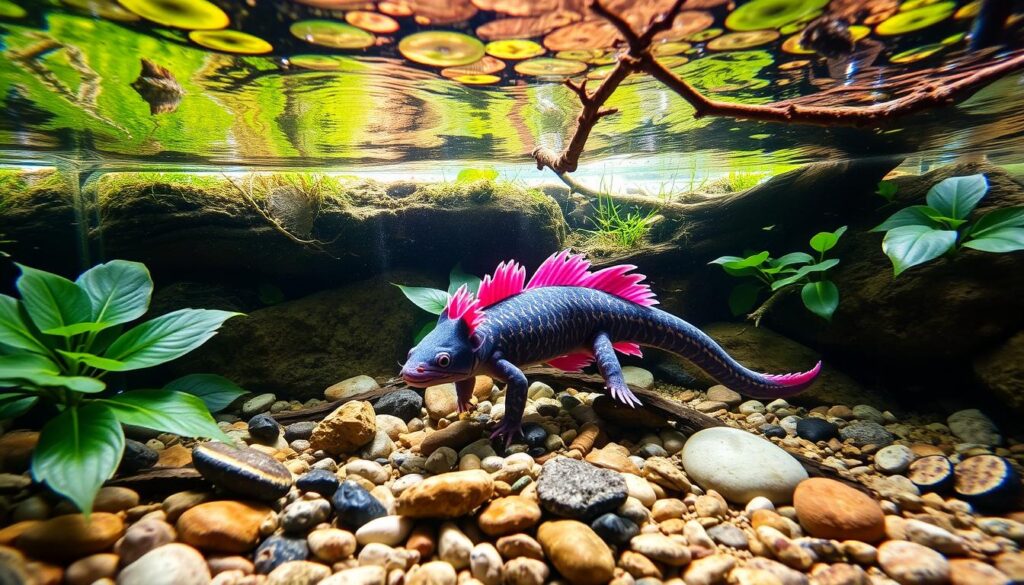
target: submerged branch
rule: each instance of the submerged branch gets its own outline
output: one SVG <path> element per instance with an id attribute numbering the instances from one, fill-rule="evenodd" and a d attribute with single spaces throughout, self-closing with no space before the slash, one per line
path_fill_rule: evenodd
<path id="1" fill-rule="evenodd" d="M 747 319 L 753 322 L 755 327 L 759 327 L 761 321 L 764 317 L 780 300 L 797 289 L 793 286 L 788 286 L 774 292 L 758 307 L 754 311 L 747 315 Z"/>

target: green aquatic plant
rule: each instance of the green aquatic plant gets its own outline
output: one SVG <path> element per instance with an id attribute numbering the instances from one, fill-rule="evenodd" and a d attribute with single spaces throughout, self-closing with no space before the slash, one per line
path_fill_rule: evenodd
<path id="1" fill-rule="evenodd" d="M 467 168 L 460 170 L 456 178 L 456 182 L 469 182 L 481 180 L 489 181 L 493 181 L 497 179 L 499 175 L 498 171 L 492 168 Z"/>
<path id="2" fill-rule="evenodd" d="M 600 240 L 606 241 L 618 247 L 632 249 L 644 241 L 657 215 L 657 209 L 652 209 L 644 213 L 640 211 L 624 212 L 618 204 L 609 196 L 599 196 L 594 216 L 589 218 L 595 229 L 583 231 Z"/>
<path id="3" fill-rule="evenodd" d="M 154 287 L 147 268 L 141 263 L 116 260 L 88 269 L 73 282 L 58 275 L 21 265 L 21 274 L 15 283 L 22 299 L 0 294 L 0 419 L 15 418 L 38 406 L 55 414 L 43 427 L 30 464 L 34 479 L 69 499 L 88 514 L 98 489 L 113 474 L 124 452 L 125 439 L 121 424 L 135 425 L 185 436 L 227 439 L 209 413 L 225 407 L 245 391 L 222 377 L 204 374 L 188 376 L 171 382 L 165 388 L 112 392 L 106 381 L 108 374 L 149 368 L 178 358 L 198 347 L 215 334 L 224 321 L 240 313 L 215 310 L 181 309 L 125 329 L 126 325 L 147 312 Z"/>
<path id="4" fill-rule="evenodd" d="M 1003 253 L 1024 250 L 1024 207 L 1001 208 L 984 214 L 972 221 L 967 218 L 988 192 L 988 182 L 983 174 L 947 178 L 933 186 L 926 195 L 926 205 L 914 205 L 896 212 L 870 231 L 885 232 L 881 248 L 892 262 L 895 276 L 914 266 L 928 262 L 941 256 L 954 254 L 963 248 L 995 253 Z"/>
<path id="5" fill-rule="evenodd" d="M 449 274 L 449 285 L 447 290 L 424 287 L 409 286 L 393 283 L 413 304 L 432 315 L 440 315 L 444 310 L 451 296 L 464 284 L 474 296 L 478 292 L 481 282 L 479 277 L 463 272 L 460 265 L 456 265 Z M 414 345 L 424 338 L 436 325 L 436 319 L 430 319 L 421 325 L 414 337 Z"/>
<path id="6" fill-rule="evenodd" d="M 892 203 L 898 191 L 898 186 L 895 182 L 887 180 L 883 180 L 878 183 L 875 194 L 885 199 L 887 203 Z"/>
<path id="7" fill-rule="evenodd" d="M 833 232 L 824 231 L 816 234 L 809 241 L 810 247 L 817 253 L 817 257 L 803 252 L 793 252 L 774 259 L 767 250 L 746 257 L 722 256 L 710 262 L 721 266 L 729 275 L 746 280 L 732 289 L 729 299 L 729 305 L 734 315 L 749 313 L 766 292 L 770 294 L 760 307 L 747 316 L 757 324 L 778 299 L 799 287 L 803 304 L 811 312 L 829 321 L 837 308 L 840 300 L 838 287 L 827 276 L 827 272 L 840 263 L 838 259 L 826 258 L 826 253 L 835 246 L 848 227 L 844 225 Z"/>

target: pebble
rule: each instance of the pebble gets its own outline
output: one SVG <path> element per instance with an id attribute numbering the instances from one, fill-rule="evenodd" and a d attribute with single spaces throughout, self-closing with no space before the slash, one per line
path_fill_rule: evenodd
<path id="1" fill-rule="evenodd" d="M 895 444 L 884 447 L 874 454 L 874 465 L 879 471 L 888 475 L 901 474 L 907 470 L 915 458 L 914 452 L 908 447 L 904 445 Z"/>
<path id="2" fill-rule="evenodd" d="M 414 522 L 411 518 L 404 516 L 388 515 L 371 520 L 357 530 L 355 534 L 356 540 L 361 544 L 378 543 L 390 546 L 395 546 L 401 543 L 408 537 L 414 526 Z"/>
<path id="3" fill-rule="evenodd" d="M 645 462 L 642 471 L 643 475 L 647 480 L 656 484 L 667 490 L 685 493 L 689 492 L 692 486 L 689 480 L 681 469 L 667 457 L 649 457 Z"/>
<path id="4" fill-rule="evenodd" d="M 840 436 L 844 441 L 848 441 L 857 447 L 861 447 L 867 445 L 885 446 L 890 444 L 895 440 L 895 436 L 887 430 L 879 423 L 867 421 L 855 421 L 840 429 Z"/>
<path id="5" fill-rule="evenodd" d="M 336 401 L 349 399 L 357 395 L 372 391 L 381 387 L 374 378 L 366 375 L 359 375 L 341 381 L 325 389 L 324 394 L 325 399 L 329 401 Z"/>
<path id="6" fill-rule="evenodd" d="M 427 459 L 424 465 L 427 471 L 433 474 L 438 475 L 451 471 L 455 466 L 458 461 L 458 454 L 453 448 L 446 447 L 440 447 L 433 451 Z"/>
<path id="7" fill-rule="evenodd" d="M 547 582 L 549 574 L 548 565 L 541 561 L 524 557 L 519 558 L 513 559 L 506 563 L 503 569 L 504 580 L 509 585 L 541 585 Z"/>
<path id="8" fill-rule="evenodd" d="M 714 427 L 697 432 L 687 440 L 682 453 L 682 462 L 687 475 L 705 489 L 714 489 L 727 499 L 737 503 L 744 503 L 756 496 L 763 496 L 777 503 L 790 502 L 794 488 L 808 476 L 800 463 L 785 451 L 768 441 L 748 432 L 728 427 Z"/>
<path id="9" fill-rule="evenodd" d="M 522 440 L 528 446 L 532 448 L 543 448 L 548 435 L 547 431 L 540 425 L 533 423 L 528 423 L 523 425 L 522 430 Z"/>
<path id="10" fill-rule="evenodd" d="M 358 401 L 350 401 L 339 407 L 320 422 L 314 430 L 309 440 L 312 448 L 316 450 L 322 450 L 331 455 L 340 455 L 353 452 L 370 442 L 374 437 L 376 433 L 375 417 L 373 408 L 368 402 Z"/>
<path id="11" fill-rule="evenodd" d="M 809 550 L 800 546 L 780 531 L 770 526 L 760 526 L 755 531 L 759 542 L 770 551 L 772 556 L 788 567 L 802 571 L 807 571 L 812 566 L 814 559 Z"/>
<path id="12" fill-rule="evenodd" d="M 126 439 L 124 452 L 119 466 L 119 470 L 124 473 L 131 473 L 140 471 L 154 466 L 157 462 L 159 458 L 159 453 L 145 444 L 141 442 L 130 439 Z"/>
<path id="13" fill-rule="evenodd" d="M 766 438 L 785 438 L 788 434 L 785 428 L 779 425 L 766 423 L 759 426 L 758 429 Z"/>
<path id="14" fill-rule="evenodd" d="M 433 420 L 438 420 L 444 418 L 456 412 L 457 404 L 456 389 L 454 383 L 446 383 L 428 387 L 424 391 L 424 405 L 427 411 L 428 416 Z"/>
<path id="15" fill-rule="evenodd" d="M 117 585 L 209 585 L 211 578 L 210 572 L 205 558 L 195 549 L 182 543 L 170 543 L 154 549 L 123 569 L 117 576 Z"/>
<path id="16" fill-rule="evenodd" d="M 140 498 L 138 493 L 131 489 L 124 487 L 108 487 L 101 487 L 95 497 L 93 504 L 93 511 L 115 513 L 127 510 L 139 505 Z"/>
<path id="17" fill-rule="evenodd" d="M 885 420 L 882 412 L 872 406 L 862 404 L 853 406 L 851 413 L 853 418 L 860 420 L 881 424 L 885 422 Z"/>
<path id="18" fill-rule="evenodd" d="M 331 568 L 322 564 L 303 560 L 301 561 L 291 561 L 280 564 L 268 574 L 265 585 L 315 585 L 328 577 L 332 574 Z"/>
<path id="19" fill-rule="evenodd" d="M 408 389 L 404 389 L 389 393 L 384 396 L 377 401 L 374 406 L 374 411 L 379 414 L 385 414 L 393 416 L 400 419 L 406 423 L 420 416 L 424 401 L 422 395 L 418 392 Z"/>
<path id="20" fill-rule="evenodd" d="M 951 585 L 1009 585 L 1011 581 L 1008 576 L 995 567 L 979 560 L 961 558 L 949 560 Z"/>
<path id="21" fill-rule="evenodd" d="M 457 574 L 455 569 L 448 563 L 441 561 L 432 561 L 419 566 L 408 574 L 405 580 L 406 585 L 455 585 L 457 581 Z"/>
<path id="22" fill-rule="evenodd" d="M 630 549 L 658 562 L 673 566 L 683 566 L 689 563 L 691 559 L 691 552 L 687 546 L 669 537 L 659 533 L 648 533 L 635 536 L 629 542 Z"/>
<path id="23" fill-rule="evenodd" d="M 249 434 L 252 438 L 261 443 L 269 445 L 273 445 L 281 435 L 282 428 L 273 417 L 266 413 L 262 413 L 255 416 L 250 419 L 247 426 Z"/>
<path id="24" fill-rule="evenodd" d="M 873 498 L 840 482 L 825 478 L 813 478 L 800 483 L 794 494 L 794 505 L 799 522 L 808 533 L 815 537 L 841 540 L 852 539 L 870 543 L 882 539 L 885 534 L 885 520 L 882 510 Z"/>
<path id="25" fill-rule="evenodd" d="M 367 566 L 344 569 L 322 581 L 317 585 L 385 585 L 387 578 L 386 568 L 375 565 Z M 404 582 L 409 583 L 408 579 Z"/>
<path id="26" fill-rule="evenodd" d="M 481 470 L 452 472 L 428 478 L 404 490 L 398 498 L 396 503 L 398 515 L 420 518 L 454 518 L 466 515 L 489 499 L 494 491 L 494 482 L 489 474 Z"/>
<path id="27" fill-rule="evenodd" d="M 355 552 L 357 545 L 356 537 L 349 531 L 333 528 L 324 528 L 310 532 L 307 536 L 307 544 L 310 551 L 316 558 L 324 562 L 332 564 L 351 557 Z"/>
<path id="28" fill-rule="evenodd" d="M 715 550 L 715 544 L 699 520 L 689 520 L 684 523 L 683 533 L 688 544 L 711 551 Z M 674 534 L 678 532 L 671 532 Z"/>
<path id="29" fill-rule="evenodd" d="M 28 469 L 33 451 L 39 440 L 39 432 L 22 430 L 16 430 L 3 434 L 0 438 L 0 471 L 15 473 L 20 473 Z"/>
<path id="30" fill-rule="evenodd" d="M 364 478 L 376 485 L 383 485 L 390 477 L 390 471 L 380 464 L 371 460 L 359 459 L 347 463 L 344 468 L 346 476 L 350 477 L 357 476 Z"/>
<path id="31" fill-rule="evenodd" d="M 622 475 L 626 482 L 628 496 L 638 499 L 647 509 L 652 507 L 657 499 L 657 495 L 654 490 L 648 482 L 639 476 L 628 473 L 623 473 Z"/>
<path id="32" fill-rule="evenodd" d="M 622 368 L 623 378 L 627 384 L 645 389 L 650 388 L 654 383 L 654 376 L 650 371 L 636 366 L 626 366 Z"/>
<path id="33" fill-rule="evenodd" d="M 474 546 L 470 554 L 470 570 L 473 577 L 485 585 L 501 585 L 503 577 L 503 561 L 495 546 L 485 541 Z M 517 579 L 511 578 L 509 580 L 525 584 L 521 576 Z M 533 559 L 522 559 L 527 562 Z"/>
<path id="34" fill-rule="evenodd" d="M 114 514 L 102 512 L 93 512 L 88 520 L 81 514 L 68 514 L 29 525 L 16 539 L 16 546 L 34 558 L 49 560 L 70 561 L 108 550 L 125 532 L 124 524 L 121 518 Z"/>
<path id="35" fill-rule="evenodd" d="M 181 515 L 177 522 L 178 538 L 187 544 L 204 550 L 231 553 L 246 553 L 256 546 L 260 533 L 260 528 L 273 512 L 263 505 L 228 500 L 203 503 L 187 510 Z"/>
<path id="36" fill-rule="evenodd" d="M 110 553 L 99 553 L 77 560 L 66 568 L 64 575 L 66 585 L 90 585 L 100 579 L 116 577 L 119 560 L 118 555 Z M 0 571 L 0 582 L 5 582 L 2 571 Z"/>
<path id="37" fill-rule="evenodd" d="M 303 561 L 307 559 L 309 552 L 308 546 L 305 538 L 299 538 L 280 535 L 273 535 L 262 542 L 256 550 L 253 561 L 256 572 L 260 574 L 267 574 L 286 562 L 295 561 Z"/>
<path id="38" fill-rule="evenodd" d="M 533 528 L 541 520 L 541 509 L 533 499 L 515 495 L 496 499 L 489 503 L 478 518 L 478 524 L 482 531 L 490 536 L 501 536 L 513 533 L 527 531 Z"/>
<path id="39" fill-rule="evenodd" d="M 219 442 L 207 442 L 196 445 L 192 451 L 193 464 L 202 476 L 218 487 L 243 496 L 263 500 L 273 500 L 286 495 L 292 484 L 292 476 L 290 471 L 282 464 L 269 455 L 248 447 L 237 447 Z"/>
<path id="40" fill-rule="evenodd" d="M 342 482 L 339 488 L 332 497 L 332 504 L 339 520 L 345 527 L 357 529 L 373 520 L 387 515 L 387 509 L 363 487 L 355 481 L 347 480 Z"/>
<path id="41" fill-rule="evenodd" d="M 563 577 L 575 585 L 595 585 L 607 583 L 612 579 L 615 569 L 615 561 L 610 550 L 597 534 L 586 525 L 574 520 L 561 520 L 542 523 L 537 532 L 537 537 L 547 557 Z"/>
<path id="42" fill-rule="evenodd" d="M 378 432 L 384 431 L 392 441 L 399 440 L 400 436 L 409 432 L 408 426 L 403 420 L 391 415 L 376 413 L 375 420 Z"/>
<path id="43" fill-rule="evenodd" d="M 386 459 L 395 451 L 396 447 L 394 442 L 385 430 L 377 428 L 371 441 L 363 446 L 360 455 L 365 459 L 371 460 L 382 459 Z"/>
<path id="44" fill-rule="evenodd" d="M 948 417 L 947 422 L 950 429 L 956 437 L 967 443 L 973 443 L 988 446 L 999 446 L 1004 441 L 993 421 L 978 409 L 967 409 L 955 412 Z"/>
<path id="45" fill-rule="evenodd" d="M 539 542 L 527 534 L 515 534 L 499 538 L 496 542 L 495 546 L 503 558 L 508 559 L 520 557 L 526 557 L 541 560 L 545 559 L 544 552 Z"/>
<path id="46" fill-rule="evenodd" d="M 623 504 L 628 496 L 626 481 L 621 474 L 577 460 L 559 457 L 548 461 L 543 466 L 537 484 L 537 493 L 542 507 L 554 514 L 571 518 L 588 519 L 616 509 Z"/>
<path id="47" fill-rule="evenodd" d="M 461 449 L 474 441 L 479 439 L 483 430 L 483 425 L 478 422 L 469 420 L 459 420 L 426 436 L 420 445 L 420 453 L 428 456 L 441 447 L 446 447 L 457 450 Z"/>
<path id="48" fill-rule="evenodd" d="M 940 553 L 916 543 L 898 540 L 891 540 L 882 544 L 878 550 L 878 563 L 886 574 L 902 585 L 942 585 L 949 582 L 950 576 L 950 565 L 946 558 Z"/>
<path id="49" fill-rule="evenodd" d="M 710 556 L 694 560 L 687 568 L 682 575 L 686 585 L 716 585 L 724 582 L 726 576 L 736 565 L 736 559 L 730 556 L 722 554 L 715 554 Z"/>
<path id="50" fill-rule="evenodd" d="M 335 473 L 324 469 L 312 469 L 299 477 L 294 484 L 303 491 L 316 493 L 330 498 L 337 490 L 340 484 L 338 477 Z"/>
<path id="51" fill-rule="evenodd" d="M 839 437 L 839 430 L 838 426 L 824 419 L 813 417 L 800 419 L 796 424 L 795 431 L 797 436 L 813 442 L 824 441 Z"/>
<path id="52" fill-rule="evenodd" d="M 241 409 L 242 416 L 248 418 L 260 413 L 268 411 L 277 400 L 276 396 L 271 393 L 265 393 L 253 397 L 247 400 L 242 404 Z"/>
<path id="53" fill-rule="evenodd" d="M 115 546 L 115 551 L 120 557 L 122 565 L 129 565 L 142 556 L 159 547 L 175 541 L 177 536 L 176 530 L 168 523 L 155 518 L 147 518 L 139 521 L 129 527 L 124 536 Z"/>
<path id="54" fill-rule="evenodd" d="M 187 510 L 211 499 L 212 495 L 208 492 L 195 490 L 174 493 L 163 500 L 161 507 L 166 516 L 168 522 L 173 523 Z"/>
<path id="55" fill-rule="evenodd" d="M 761 414 L 766 412 L 766 407 L 761 401 L 755 400 L 748 400 L 741 403 L 738 408 L 738 412 L 745 415 L 754 414 Z"/>
<path id="56" fill-rule="evenodd" d="M 962 556 L 967 554 L 967 544 L 963 537 L 954 534 L 939 526 L 916 519 L 908 519 L 903 524 L 902 528 L 904 536 L 910 541 L 951 556 Z"/>
<path id="57" fill-rule="evenodd" d="M 735 407 L 743 402 L 742 395 L 723 385 L 713 385 L 707 391 L 707 400 L 721 402 L 730 407 Z"/>
<path id="58" fill-rule="evenodd" d="M 716 542 L 722 545 L 734 548 L 738 550 L 746 550 L 749 545 L 748 537 L 742 530 L 731 524 L 725 523 L 721 523 L 707 529 L 707 534 Z"/>
<path id="59" fill-rule="evenodd" d="M 440 527 L 437 546 L 439 558 L 453 566 L 457 570 L 468 567 L 470 563 L 470 555 L 474 545 L 471 539 L 452 522 L 444 522 Z"/>
<path id="60" fill-rule="evenodd" d="M 299 422 L 293 423 L 285 427 L 284 434 L 287 441 L 304 440 L 309 440 L 313 432 L 316 427 L 317 423 L 312 421 L 301 421 Z"/>
<path id="61" fill-rule="evenodd" d="M 280 526 L 286 533 L 299 534 L 305 534 L 312 528 L 328 519 L 332 510 L 331 503 L 321 498 L 314 499 L 303 499 L 297 500 L 286 506 L 280 514 L 279 519 Z"/>
<path id="62" fill-rule="evenodd" d="M 618 546 L 624 545 L 640 532 L 640 529 L 636 523 L 628 519 L 610 512 L 602 515 L 595 519 L 590 525 L 592 530 L 603 540 L 608 543 Z"/>

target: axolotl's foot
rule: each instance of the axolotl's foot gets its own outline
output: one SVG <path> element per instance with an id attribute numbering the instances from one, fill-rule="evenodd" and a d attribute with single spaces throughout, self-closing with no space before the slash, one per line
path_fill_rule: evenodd
<path id="1" fill-rule="evenodd" d="M 472 407 L 471 400 L 464 400 L 460 398 L 457 401 L 457 411 L 459 414 L 470 411 Z"/>
<path id="2" fill-rule="evenodd" d="M 515 439 L 522 435 L 521 427 L 521 423 L 514 423 L 506 419 L 501 421 L 498 427 L 490 435 L 491 440 L 503 441 L 507 448 Z"/>

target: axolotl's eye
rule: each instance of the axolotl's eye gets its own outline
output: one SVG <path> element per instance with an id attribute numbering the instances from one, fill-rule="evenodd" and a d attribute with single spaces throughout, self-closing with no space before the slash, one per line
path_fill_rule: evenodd
<path id="1" fill-rule="evenodd" d="M 451 362 L 450 354 L 443 352 L 437 354 L 435 358 L 435 362 L 438 366 L 443 368 L 449 366 Z"/>

